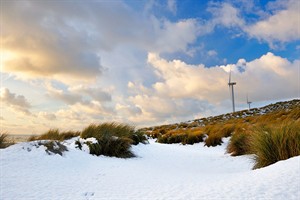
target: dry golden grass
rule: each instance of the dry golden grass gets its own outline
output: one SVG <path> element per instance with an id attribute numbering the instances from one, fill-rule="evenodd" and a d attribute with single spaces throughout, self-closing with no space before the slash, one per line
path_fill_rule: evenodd
<path id="1" fill-rule="evenodd" d="M 135 127 L 125 124 L 117 123 L 111 122 L 113 123 L 92 124 L 85 128 L 81 133 L 80 137 L 85 139 L 93 137 L 97 139 L 97 143 L 93 143 L 89 142 L 85 143 L 89 146 L 90 153 L 98 156 L 101 155 L 117 157 L 122 158 L 127 158 L 134 157 L 134 155 L 131 151 L 130 148 L 132 144 L 135 145 L 141 143 L 146 143 L 147 139 L 142 131 L 135 131 Z"/>
<path id="2" fill-rule="evenodd" d="M 255 164 L 254 169 L 259 168 L 267 166 L 281 160 L 284 160 L 296 156 L 300 155 L 300 122 L 295 122 L 293 123 L 286 124 L 279 127 L 278 126 L 268 127 L 264 126 L 256 129 L 252 135 L 251 140 L 250 146 L 251 150 L 255 155 Z"/>
<path id="3" fill-rule="evenodd" d="M 8 134 L 5 132 L 0 132 L 0 148 L 6 148 L 14 144 L 15 144 L 15 142 L 11 140 L 7 139 L 9 138 L 9 134 Z"/>
<path id="4" fill-rule="evenodd" d="M 76 137 L 80 135 L 80 132 L 78 131 L 71 131 L 61 132 L 57 129 L 51 129 L 49 130 L 43 134 L 38 136 L 34 136 L 34 135 L 29 137 L 28 140 L 28 141 L 43 140 L 56 140 L 61 141 L 66 140 L 71 138 Z"/>

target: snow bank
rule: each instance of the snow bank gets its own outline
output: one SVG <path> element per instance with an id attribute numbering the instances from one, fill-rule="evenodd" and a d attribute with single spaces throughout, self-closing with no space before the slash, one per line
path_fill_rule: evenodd
<path id="1" fill-rule="evenodd" d="M 97 157 L 76 149 L 74 139 L 63 143 L 68 147 L 68 151 L 62 156 L 58 155 L 48 155 L 43 148 L 34 147 L 31 143 L 21 143 L 0 151 L 1 173 L 0 200 L 23 199 L 98 199 L 140 199 L 227 199 L 300 199 L 300 156 L 292 158 L 258 170 L 251 170 L 253 164 L 250 156 L 232 157 L 224 153 L 227 141 L 221 146 L 210 148 L 204 147 L 202 143 L 193 145 L 165 144 L 158 144 L 150 140 L 150 144 L 133 146 L 132 151 L 139 157 L 128 159 L 111 158 L 102 156 Z"/>

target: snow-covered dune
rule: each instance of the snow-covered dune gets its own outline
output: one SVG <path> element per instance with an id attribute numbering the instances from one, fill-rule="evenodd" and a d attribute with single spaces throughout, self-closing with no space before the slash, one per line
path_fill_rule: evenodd
<path id="1" fill-rule="evenodd" d="M 75 148 L 74 139 L 64 142 L 69 150 L 62 155 L 48 155 L 42 146 L 37 149 L 34 142 L 17 144 L 6 149 L 0 150 L 1 155 L 0 159 L 1 173 L 0 200 L 23 199 L 69 199 L 76 200 L 84 199 L 136 199 L 140 200 L 165 199 L 273 199 L 300 199 L 300 156 L 292 158 L 258 170 L 252 170 L 253 162 L 250 156 L 233 157 L 224 153 L 227 141 L 221 146 L 210 148 L 204 147 L 202 143 L 193 145 L 165 144 L 159 144 L 152 141 L 147 145 L 140 144 L 131 148 L 137 157 L 129 159 L 110 158 L 102 156 L 98 157 L 88 154 Z"/>

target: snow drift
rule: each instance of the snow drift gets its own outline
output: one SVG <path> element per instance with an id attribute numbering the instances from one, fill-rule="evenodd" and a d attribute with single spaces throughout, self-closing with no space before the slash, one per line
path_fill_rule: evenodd
<path id="1" fill-rule="evenodd" d="M 140 144 L 131 148 L 137 157 L 128 159 L 99 156 L 94 156 L 75 148 L 75 138 L 62 143 L 69 149 L 61 155 L 55 154 L 48 155 L 44 146 L 36 146 L 36 142 L 20 143 L 5 149 L 0 150 L 1 155 L 0 159 L 1 173 L 0 199 L 4 200 L 21 199 L 84 199 L 106 199 L 141 199 L 237 199 L 300 199 L 300 156 L 289 159 L 258 170 L 252 170 L 253 164 L 251 156 L 232 157 L 224 153 L 228 140 L 221 146 L 212 148 L 204 147 L 202 143 L 191 145 L 184 145 L 174 144 L 170 145 L 155 143 L 152 139 L 148 145 Z"/>

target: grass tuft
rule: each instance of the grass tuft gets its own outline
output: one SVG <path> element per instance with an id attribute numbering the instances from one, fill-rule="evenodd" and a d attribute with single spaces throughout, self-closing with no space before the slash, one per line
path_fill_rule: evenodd
<path id="1" fill-rule="evenodd" d="M 88 145 L 90 150 L 90 154 L 99 156 L 100 155 L 108 156 L 113 157 L 124 158 L 128 158 L 135 157 L 135 155 L 130 151 L 131 143 L 132 142 L 130 139 L 126 138 L 114 138 L 104 137 L 99 140 L 98 139 L 98 143 L 94 143 L 88 142 L 87 145 Z"/>
<path id="2" fill-rule="evenodd" d="M 0 136 L 0 148 L 6 148 L 7 146 L 8 141 L 7 140 L 8 134 L 4 133 L 1 133 Z"/>
<path id="3" fill-rule="evenodd" d="M 221 136 L 217 134 L 211 133 L 205 140 L 205 145 L 203 146 L 212 147 L 210 146 L 214 147 L 222 144 L 223 142 L 222 138 Z"/>
<path id="4" fill-rule="evenodd" d="M 15 142 L 9 140 L 8 137 L 10 136 L 6 133 L 0 133 L 0 149 L 2 148 L 6 148 L 16 143 L 13 143 Z"/>
<path id="5" fill-rule="evenodd" d="M 250 146 L 250 134 L 246 132 L 240 132 L 242 133 L 235 132 L 230 139 L 229 143 L 227 147 L 227 153 L 231 153 L 232 156 L 238 156 L 246 154 L 250 154 L 251 153 Z"/>
<path id="6" fill-rule="evenodd" d="M 55 140 L 62 141 L 76 137 L 80 135 L 80 132 L 76 131 L 77 132 L 72 131 L 60 132 L 59 129 L 51 129 L 49 130 L 43 134 L 38 136 L 33 135 L 28 138 L 28 141 L 43 140 Z"/>
<path id="7" fill-rule="evenodd" d="M 251 145 L 251 149 L 256 155 L 254 159 L 255 161 L 254 169 L 264 167 L 272 164 L 278 161 L 287 159 L 296 156 L 300 155 L 300 123 L 293 123 L 289 124 L 279 127 L 262 127 L 256 130 L 253 134 Z"/>
<path id="8" fill-rule="evenodd" d="M 91 138 L 95 138 L 97 141 L 97 143 L 87 142 L 85 143 L 89 146 L 90 154 L 97 155 L 97 156 L 101 155 L 117 157 L 122 158 L 127 158 L 134 157 L 134 154 L 130 150 L 131 145 L 136 145 L 140 143 L 146 143 L 148 142 L 146 137 L 142 131 L 135 131 L 135 127 L 125 124 L 120 124 L 114 122 L 110 123 L 105 123 L 97 125 L 93 124 L 90 125 L 82 131 L 80 137 L 84 139 Z"/>
<path id="9" fill-rule="evenodd" d="M 135 131 L 135 127 L 130 125 L 112 122 L 113 123 L 105 123 L 97 125 L 96 124 L 92 124 L 83 130 L 80 136 L 80 137 L 85 139 L 88 138 L 94 137 L 98 140 L 100 140 L 105 137 L 109 137 L 113 136 L 117 137 L 130 139 L 131 144 L 138 145 L 136 144 L 143 143 L 147 143 L 147 139 L 143 132 L 141 131 Z"/>

